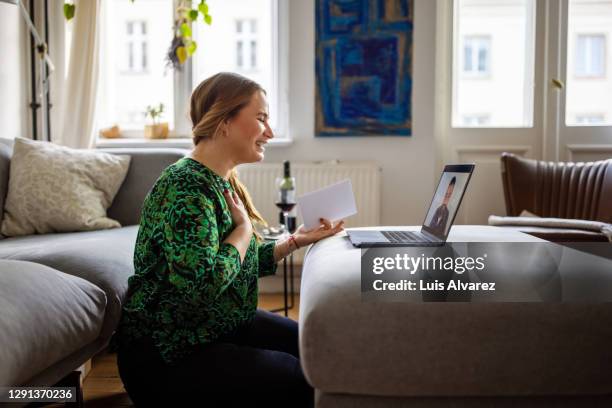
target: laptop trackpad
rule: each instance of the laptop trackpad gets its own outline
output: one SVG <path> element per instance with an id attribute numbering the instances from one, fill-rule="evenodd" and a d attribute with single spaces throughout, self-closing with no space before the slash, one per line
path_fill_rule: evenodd
<path id="1" fill-rule="evenodd" d="M 352 241 L 357 243 L 358 242 L 390 242 L 380 231 L 350 231 L 350 236 Z"/>

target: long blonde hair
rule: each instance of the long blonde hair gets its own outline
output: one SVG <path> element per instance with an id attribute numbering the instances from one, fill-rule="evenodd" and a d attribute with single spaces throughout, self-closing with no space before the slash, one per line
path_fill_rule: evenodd
<path id="1" fill-rule="evenodd" d="M 238 74 L 226 72 L 221 72 L 203 81 L 196 87 L 191 96 L 190 107 L 190 115 L 193 126 L 192 131 L 194 146 L 203 140 L 212 138 L 217 132 L 222 123 L 233 117 L 250 102 L 253 95 L 258 91 L 265 92 L 263 88 L 255 82 Z M 236 192 L 243 203 L 252 223 L 258 222 L 267 227 L 267 223 L 255 207 L 246 187 L 239 179 L 237 172 L 234 168 L 230 174 L 228 181 Z M 261 236 L 256 232 L 257 239 L 262 240 Z"/>

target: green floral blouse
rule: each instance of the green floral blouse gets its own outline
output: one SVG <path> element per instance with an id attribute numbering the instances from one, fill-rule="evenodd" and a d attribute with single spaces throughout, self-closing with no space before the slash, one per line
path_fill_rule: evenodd
<path id="1" fill-rule="evenodd" d="M 242 263 L 237 248 L 231 244 L 223 242 L 233 229 L 231 214 L 223 195 L 224 188 L 233 191 L 231 184 L 202 164 L 190 158 L 184 158 L 165 169 L 144 202 L 134 256 L 135 274 L 128 279 L 128 290 L 115 343 L 128 344 L 133 340 L 147 338 L 153 341 L 165 362 L 174 363 L 188 355 L 194 346 L 208 343 L 231 331 L 254 316 L 257 304 L 257 277 L 275 274 L 276 266 L 273 254 L 274 242 L 260 243 L 253 234 L 245 257 Z"/>

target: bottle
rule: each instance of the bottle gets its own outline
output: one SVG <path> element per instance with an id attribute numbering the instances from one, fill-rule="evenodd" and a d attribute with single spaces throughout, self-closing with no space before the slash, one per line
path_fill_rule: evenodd
<path id="1" fill-rule="evenodd" d="M 284 168 L 284 172 L 283 179 L 280 186 L 281 196 L 280 201 L 284 203 L 295 203 L 295 186 L 294 180 L 291 176 L 290 166 L 290 162 L 288 160 L 283 163 Z"/>
<path id="2" fill-rule="evenodd" d="M 290 165 L 290 161 L 284 161 L 283 166 L 283 177 L 277 179 L 276 183 L 278 187 L 278 193 L 276 205 L 281 211 L 279 218 L 280 223 L 285 226 L 286 230 L 291 232 L 295 230 L 295 217 L 291 218 L 291 212 L 296 205 L 295 188 L 295 178 L 291 176 Z"/>
<path id="3" fill-rule="evenodd" d="M 290 161 L 284 161 L 284 173 L 283 178 L 277 181 L 278 189 L 278 199 L 276 204 L 283 212 L 287 213 L 291 211 L 296 204 L 295 189 L 295 179 L 291 177 L 290 166 Z"/>
<path id="4" fill-rule="evenodd" d="M 291 187 L 288 191 L 288 196 L 289 202 L 296 202 L 295 195 L 295 178 L 291 177 L 290 166 L 290 162 L 285 160 L 284 165 L 284 180 L 288 180 L 287 185 Z M 296 206 L 293 207 L 288 213 L 286 221 L 288 225 L 286 225 L 288 232 L 292 233 L 295 232 L 296 228 L 297 215 L 296 212 Z"/>

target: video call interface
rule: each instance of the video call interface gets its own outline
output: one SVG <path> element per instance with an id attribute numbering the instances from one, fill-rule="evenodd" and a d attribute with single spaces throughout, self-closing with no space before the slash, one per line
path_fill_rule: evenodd
<path id="1" fill-rule="evenodd" d="M 441 178 L 424 223 L 430 230 L 434 234 L 439 237 L 446 237 L 449 231 L 451 222 L 454 218 L 469 177 L 471 173 L 459 172 L 444 172 Z"/>

